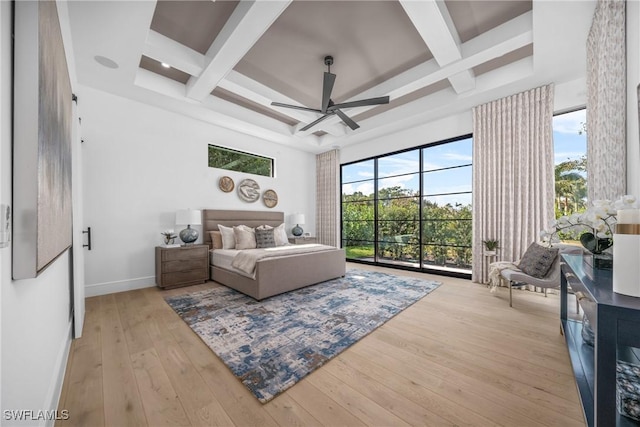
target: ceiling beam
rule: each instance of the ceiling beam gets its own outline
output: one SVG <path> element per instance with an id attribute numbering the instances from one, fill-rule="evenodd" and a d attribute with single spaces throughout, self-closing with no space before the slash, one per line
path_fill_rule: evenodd
<path id="1" fill-rule="evenodd" d="M 198 76 L 203 72 L 205 61 L 205 56 L 198 52 L 155 31 L 150 29 L 143 50 L 143 55 L 161 62 L 169 64 L 172 67 L 194 76 Z"/>
<path id="2" fill-rule="evenodd" d="M 462 58 L 440 68 L 435 59 L 430 60 L 418 65 L 350 98 L 343 102 L 348 102 L 360 99 L 388 95 L 392 100 L 448 78 L 456 78 L 455 75 L 467 71 L 476 66 L 520 48 L 533 43 L 533 12 L 529 11 L 462 44 L 461 48 Z M 340 122 L 340 118 L 332 117 L 323 122 L 323 130 L 327 131 L 331 126 Z M 376 106 L 358 108 L 358 113 L 370 110 Z M 310 133 L 307 131 L 300 134 Z"/>
<path id="3" fill-rule="evenodd" d="M 439 0 L 416 1 L 412 0 L 399 0 L 402 6 L 436 61 L 441 67 L 462 59 L 459 37 L 448 10 L 444 2 Z M 470 70 L 464 73 L 459 73 L 448 79 L 457 94 L 474 88 L 475 83 L 473 74 Z"/>
<path id="4" fill-rule="evenodd" d="M 257 0 L 253 1 L 240 1 L 227 22 L 206 53 L 207 62 L 202 73 L 197 77 L 192 76 L 187 83 L 187 96 L 200 101 L 204 100 L 219 83 L 233 68 L 288 6 L 292 0 Z"/>

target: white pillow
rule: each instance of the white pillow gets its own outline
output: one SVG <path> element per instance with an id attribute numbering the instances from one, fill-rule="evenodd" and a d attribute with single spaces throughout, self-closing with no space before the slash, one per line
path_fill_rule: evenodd
<path id="1" fill-rule="evenodd" d="M 241 250 L 242 249 L 252 249 L 256 248 L 257 244 L 256 245 L 255 231 L 253 228 L 243 225 L 238 226 L 234 226 L 233 230 L 235 237 L 235 249 Z"/>
<path id="2" fill-rule="evenodd" d="M 223 249 L 235 249 L 236 243 L 234 231 L 232 227 L 228 227 L 218 224 L 218 229 L 220 230 L 222 237 Z"/>
<path id="3" fill-rule="evenodd" d="M 285 229 L 285 225 L 283 222 L 282 224 L 274 228 L 274 238 L 276 245 L 277 246 L 281 246 L 288 245 L 289 243 L 288 237 L 286 232 Z"/>

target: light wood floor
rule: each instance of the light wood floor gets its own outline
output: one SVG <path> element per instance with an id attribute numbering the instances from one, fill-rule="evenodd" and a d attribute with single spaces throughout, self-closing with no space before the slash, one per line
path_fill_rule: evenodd
<path id="1" fill-rule="evenodd" d="M 430 426 L 474 425 L 481 426 L 585 426 L 565 344 L 559 332 L 558 296 L 514 290 L 514 308 L 508 307 L 508 291 L 502 287 L 497 294 L 490 294 L 486 287 L 464 280 L 392 270 L 398 275 L 410 275 L 442 281 L 443 285 L 267 404 L 260 404 L 215 355 L 163 300 L 163 296 L 189 292 L 217 285 L 213 283 L 167 291 L 152 288 L 90 298 L 86 302 L 87 309 L 83 338 L 73 341 L 59 407 L 69 411 L 70 418 L 59 425 L 98 426 L 181 426 L 185 425 L 268 426 L 364 425 L 397 426 L 409 425 Z M 350 264 L 348 268 L 377 268 Z"/>

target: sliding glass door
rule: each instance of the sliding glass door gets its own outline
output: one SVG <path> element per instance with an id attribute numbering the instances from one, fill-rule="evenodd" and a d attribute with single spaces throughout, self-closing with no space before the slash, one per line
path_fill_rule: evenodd
<path id="1" fill-rule="evenodd" d="M 342 245 L 346 250 L 348 260 L 413 269 L 435 270 L 447 273 L 468 274 L 471 266 L 471 154 L 472 140 L 470 136 L 455 139 L 343 165 L 341 169 L 342 195 Z"/>

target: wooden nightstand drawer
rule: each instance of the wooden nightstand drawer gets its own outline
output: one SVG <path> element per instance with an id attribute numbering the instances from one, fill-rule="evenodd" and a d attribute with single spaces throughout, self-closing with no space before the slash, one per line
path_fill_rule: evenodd
<path id="1" fill-rule="evenodd" d="M 195 283 L 202 283 L 208 279 L 208 269 L 206 268 L 196 270 L 175 272 L 162 274 L 162 279 L 163 287 L 167 287 L 180 286 Z"/>
<path id="2" fill-rule="evenodd" d="M 290 243 L 298 245 L 301 244 L 305 244 L 318 243 L 316 237 L 312 237 L 311 236 L 307 237 L 292 237 L 288 239 Z"/>
<path id="3" fill-rule="evenodd" d="M 173 250 L 162 250 L 162 262 L 171 261 L 177 261 L 190 260 L 199 257 L 207 257 L 208 250 L 208 246 L 197 245 L 199 246 L 186 247 L 174 248 L 170 248 Z"/>
<path id="4" fill-rule="evenodd" d="M 206 268 L 207 266 L 207 259 L 206 258 L 202 259 L 191 259 L 171 261 L 166 261 L 162 263 L 162 273 L 166 273 L 179 272 L 197 269 Z"/>
<path id="5" fill-rule="evenodd" d="M 209 250 L 208 245 L 192 245 L 192 246 L 168 248 L 164 247 L 156 247 L 156 284 L 162 288 L 170 288 L 190 285 L 206 282 L 209 278 L 208 258 Z"/>

